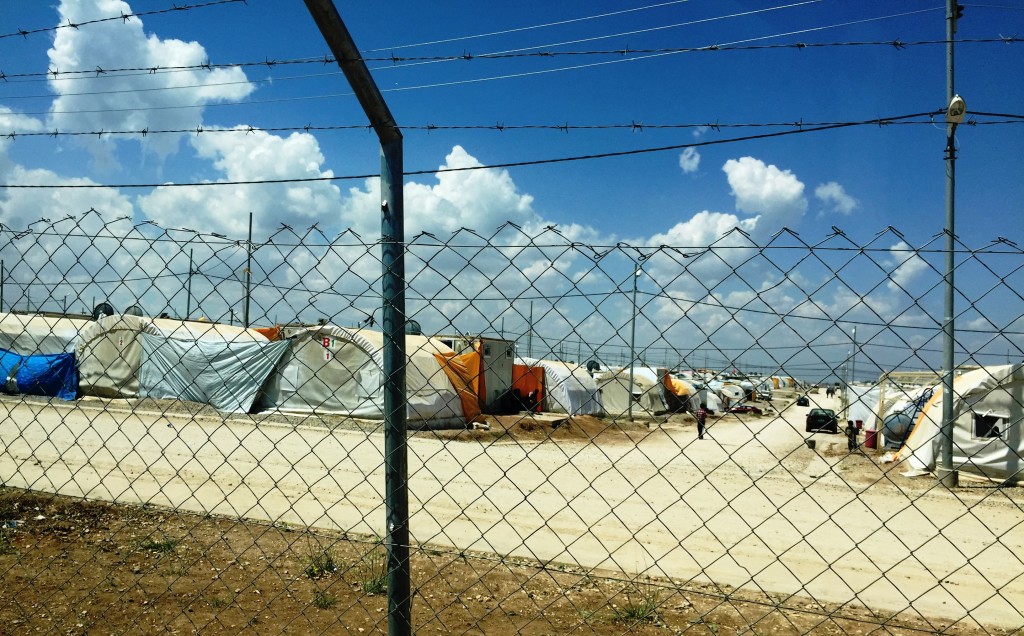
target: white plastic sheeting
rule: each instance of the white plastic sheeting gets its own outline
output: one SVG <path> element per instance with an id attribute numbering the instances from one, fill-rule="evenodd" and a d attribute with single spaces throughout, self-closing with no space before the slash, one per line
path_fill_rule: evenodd
<path id="1" fill-rule="evenodd" d="M 142 352 L 138 375 L 140 396 L 162 399 L 176 399 L 208 404 L 223 412 L 249 412 L 262 386 L 290 345 L 289 341 L 267 342 L 219 342 L 207 340 L 182 340 L 141 332 L 138 337 Z"/>
<path id="2" fill-rule="evenodd" d="M 79 337 L 79 343 L 76 350 L 79 367 L 79 390 L 84 395 L 113 398 L 139 398 L 139 370 L 143 360 L 143 349 L 138 335 L 142 333 L 193 343 L 201 342 L 236 343 L 268 342 L 267 338 L 258 332 L 237 327 L 211 323 L 148 318 L 129 315 L 115 315 L 103 317 L 82 327 Z"/>

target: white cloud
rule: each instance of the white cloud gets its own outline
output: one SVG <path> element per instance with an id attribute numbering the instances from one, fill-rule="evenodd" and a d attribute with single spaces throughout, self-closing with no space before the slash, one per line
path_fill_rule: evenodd
<path id="1" fill-rule="evenodd" d="M 72 75 L 51 77 L 48 84 L 58 96 L 53 103 L 47 126 L 65 130 L 189 130 L 201 125 L 203 118 L 203 106 L 220 101 L 243 99 L 255 90 L 241 69 L 224 69 L 145 73 L 109 74 L 100 82 L 91 82 L 88 89 Z M 202 65 L 207 61 L 207 53 L 201 44 L 146 35 L 142 19 L 95 23 L 87 29 L 58 29 L 49 53 L 50 68 L 59 71 L 88 70 L 99 68 L 113 69 L 129 65 L 146 68 Z M 59 6 L 60 22 L 79 22 L 101 16 L 132 14 L 131 6 L 121 0 L 65 0 Z M 99 165 L 109 167 L 114 163 L 114 138 L 86 136 L 77 139 L 88 147 Z M 161 134 L 138 138 L 146 150 L 162 158 L 177 151 L 181 135 Z"/>
<path id="2" fill-rule="evenodd" d="M 18 113 L 5 106 L 0 105 L 0 151 L 2 151 L 14 140 L 9 136 L 15 132 L 25 133 L 28 132 L 37 132 L 43 130 L 43 122 L 36 118 Z"/>
<path id="3" fill-rule="evenodd" d="M 859 204 L 857 200 L 845 192 L 843 186 L 833 181 L 816 186 L 815 195 L 822 203 L 831 207 L 831 211 L 844 215 L 850 215 L 857 208 Z"/>
<path id="4" fill-rule="evenodd" d="M 255 233 L 265 236 L 283 223 L 297 227 L 320 222 L 328 228 L 340 224 L 342 207 L 340 189 L 328 180 L 307 182 L 257 185 L 231 185 L 200 187 L 161 187 L 139 200 L 140 207 L 149 218 L 166 227 L 176 228 L 183 227 L 205 231 L 216 231 L 234 238 L 246 237 L 249 213 L 253 212 Z M 249 181 L 332 177 L 333 173 L 320 167 L 324 160 L 315 136 L 305 133 L 294 133 L 285 138 L 255 130 L 251 133 L 220 133 L 191 137 L 191 144 L 201 159 L 207 160 L 224 175 L 222 181 Z M 200 219 L 203 227 L 196 227 Z"/>
<path id="5" fill-rule="evenodd" d="M 751 214 L 758 214 L 762 217 L 757 228 L 763 232 L 771 231 L 786 226 L 793 226 L 801 219 L 808 205 L 804 196 L 804 184 L 788 170 L 782 170 L 752 157 L 728 160 L 723 166 L 723 170 L 726 174 L 739 211 Z"/>
<path id="6" fill-rule="evenodd" d="M 701 157 L 698 151 L 694 148 L 690 147 L 684 149 L 679 158 L 679 164 L 684 173 L 692 173 L 698 170 Z"/>
<path id="7" fill-rule="evenodd" d="M 928 263 L 922 258 L 903 240 L 889 248 L 894 260 L 893 266 L 887 286 L 891 291 L 906 291 L 911 288 L 913 281 L 923 272 L 929 269 Z"/>
<path id="8" fill-rule="evenodd" d="M 519 192 L 508 172 L 500 169 L 481 169 L 453 172 L 438 172 L 436 185 L 408 182 L 404 189 L 405 223 L 407 237 L 421 232 L 450 233 L 464 227 L 489 231 L 508 221 L 521 225 L 534 225 L 541 219 L 532 209 L 533 196 Z M 362 189 L 352 188 L 345 203 L 344 217 L 346 223 L 365 236 L 379 234 L 380 226 L 380 199 L 378 179 L 369 179 Z M 440 169 L 480 166 L 480 162 L 460 146 L 455 146 Z"/>

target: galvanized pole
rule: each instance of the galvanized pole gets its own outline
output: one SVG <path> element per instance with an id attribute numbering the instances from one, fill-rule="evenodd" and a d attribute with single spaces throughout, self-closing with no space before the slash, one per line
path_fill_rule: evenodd
<path id="1" fill-rule="evenodd" d="M 532 342 L 533 334 L 533 300 L 530 303 L 530 310 L 528 330 L 527 349 L 527 357 L 533 358 Z"/>
<path id="2" fill-rule="evenodd" d="M 936 468 L 936 475 L 940 483 L 948 487 L 955 487 L 958 483 L 958 473 L 953 468 L 954 395 L 953 391 L 954 377 L 954 323 L 955 301 L 954 271 L 955 265 L 954 251 L 955 247 L 955 125 L 947 124 L 945 211 L 945 275 L 944 280 L 945 294 L 943 328 L 943 402 L 939 462 Z M 953 40 L 955 36 L 957 0 L 946 0 L 946 60 L 947 108 L 952 102 L 954 95 L 954 49 Z"/>
<path id="3" fill-rule="evenodd" d="M 411 578 L 409 560 L 409 526 L 406 404 L 405 303 L 403 161 L 403 137 L 332 0 L 305 0 L 306 5 L 379 138 L 381 150 L 382 270 L 383 332 L 383 373 L 386 537 L 388 580 L 388 633 L 392 636 L 403 636 L 412 634 L 411 597 Z"/>
<path id="4" fill-rule="evenodd" d="M 0 311 L 4 310 L 3 309 L 3 292 L 4 288 L 5 276 L 4 261 L 0 259 Z"/>
<path id="5" fill-rule="evenodd" d="M 190 248 L 189 265 L 189 271 L 187 281 L 187 301 L 185 319 L 189 321 L 191 313 L 191 303 L 192 297 L 191 290 L 193 270 L 193 249 Z"/>
<path id="6" fill-rule="evenodd" d="M 249 219 L 247 249 L 247 263 L 245 271 L 246 278 L 244 303 L 243 308 L 243 325 L 246 329 L 250 327 L 250 315 L 251 275 L 252 247 L 252 237 L 253 215 L 250 211 Z"/>
<path id="7" fill-rule="evenodd" d="M 632 282 L 632 303 L 631 324 L 629 374 L 629 390 L 628 417 L 631 422 L 633 419 L 633 411 L 634 369 L 636 360 L 635 351 L 635 329 L 637 306 L 636 302 L 637 290 L 637 281 L 639 274 L 638 265 L 634 260 L 631 272 Z"/>

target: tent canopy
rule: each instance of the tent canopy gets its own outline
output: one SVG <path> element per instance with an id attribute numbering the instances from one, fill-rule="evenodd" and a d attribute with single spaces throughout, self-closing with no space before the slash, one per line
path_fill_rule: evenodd
<path id="1" fill-rule="evenodd" d="M 226 351 L 254 343 L 269 344 L 268 338 L 253 330 L 212 323 L 157 319 L 128 315 L 111 315 L 87 324 L 82 329 L 77 349 L 80 375 L 79 386 L 82 394 L 113 398 L 140 398 L 139 372 L 146 354 L 139 336 L 143 333 L 159 338 L 180 341 L 184 349 L 197 348 L 199 342 L 215 344 Z M 256 382 L 256 378 L 238 366 L 239 381 Z M 222 377 L 227 377 L 228 369 L 215 370 Z M 153 390 L 154 384 L 150 381 L 146 391 Z M 274 355 L 277 349 L 268 349 L 268 355 Z M 206 372 L 215 372 L 212 366 Z"/>
<path id="2" fill-rule="evenodd" d="M 269 378 L 261 405 L 287 412 L 335 414 L 367 419 L 384 419 L 383 333 L 365 329 L 349 329 L 333 325 L 315 325 L 285 332 L 293 345 Z M 464 419 L 460 397 L 434 354 L 454 355 L 452 349 L 433 339 L 417 335 L 405 335 L 406 361 L 407 417 L 409 421 Z"/>
<path id="3" fill-rule="evenodd" d="M 81 329 L 90 324 L 89 320 L 69 318 L 59 318 L 30 314 L 0 313 L 0 348 L 22 355 L 70 353 L 74 351 Z"/>
<path id="4" fill-rule="evenodd" d="M 953 466 L 956 470 L 990 479 L 1007 482 L 1021 482 L 1024 465 L 1024 436 L 1021 429 L 1024 418 L 1024 365 L 1004 365 L 977 369 L 955 378 L 953 386 Z M 935 470 L 940 449 L 944 389 L 940 385 L 922 410 L 898 456 L 900 460 L 906 460 L 912 468 L 931 471 Z"/>

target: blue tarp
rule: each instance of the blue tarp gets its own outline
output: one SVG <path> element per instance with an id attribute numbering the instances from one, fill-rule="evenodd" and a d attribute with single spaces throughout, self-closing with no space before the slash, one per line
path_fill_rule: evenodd
<path id="1" fill-rule="evenodd" d="M 78 371 L 74 353 L 22 355 L 0 348 L 0 381 L 4 382 L 3 388 L 8 391 L 23 394 L 56 397 L 66 400 L 75 400 L 78 383 Z"/>

